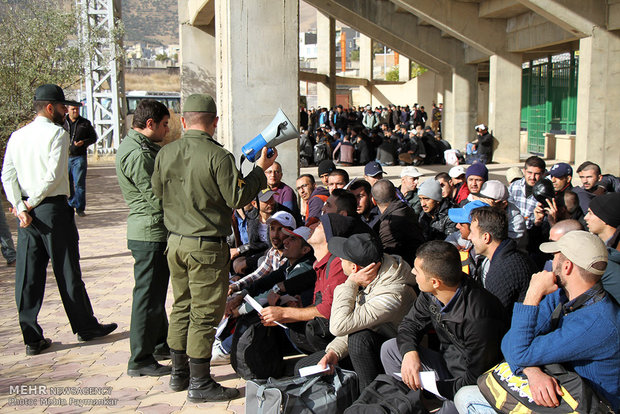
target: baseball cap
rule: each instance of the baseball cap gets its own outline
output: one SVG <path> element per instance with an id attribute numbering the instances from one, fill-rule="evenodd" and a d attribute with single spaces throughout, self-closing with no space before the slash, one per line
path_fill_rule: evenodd
<path id="1" fill-rule="evenodd" d="M 381 165 L 377 162 L 375 161 L 371 161 L 365 165 L 364 171 L 364 175 L 368 176 L 373 177 L 379 174 L 384 174 L 384 170 L 383 172 Z"/>
<path id="2" fill-rule="evenodd" d="M 549 170 L 549 174 L 550 176 L 558 178 L 568 176 L 572 176 L 573 172 L 572 168 L 569 164 L 565 163 L 558 163 L 553 165 L 551 169 Z"/>
<path id="3" fill-rule="evenodd" d="M 381 243 L 369 233 L 363 233 L 361 234 L 355 234 L 347 238 L 343 237 L 332 237 L 328 243 L 328 248 L 329 252 L 338 257 L 346 260 L 363 267 L 370 265 L 372 263 L 376 263 L 382 260 L 383 253 Z"/>
<path id="4" fill-rule="evenodd" d="M 573 263 L 589 272 L 598 275 L 604 275 L 604 269 L 600 270 L 593 267 L 594 264 L 600 262 L 608 263 L 608 251 L 603 241 L 597 236 L 591 233 L 585 231 L 577 230 L 564 234 L 558 241 L 542 243 L 539 248 L 542 252 L 551 254 L 560 252 Z"/>
<path id="5" fill-rule="evenodd" d="M 416 167 L 411 166 L 407 166 L 402 169 L 401 174 L 401 178 L 406 177 L 415 177 L 413 178 L 419 177 L 423 175 Z"/>
<path id="6" fill-rule="evenodd" d="M 484 130 L 488 130 L 487 129 L 486 125 L 482 123 L 483 124 L 476 125 L 475 128 L 476 131 Z"/>
<path id="7" fill-rule="evenodd" d="M 512 183 L 515 179 L 518 179 L 523 178 L 523 173 L 521 169 L 521 168 L 515 166 L 510 168 L 506 171 L 506 177 L 508 184 Z"/>
<path id="8" fill-rule="evenodd" d="M 192 94 L 187 98 L 183 107 L 183 112 L 197 112 L 216 113 L 217 111 L 216 105 L 214 99 L 210 95 L 206 94 Z"/>
<path id="9" fill-rule="evenodd" d="M 276 194 L 276 192 L 272 190 L 266 189 L 264 189 L 259 192 L 258 197 L 259 201 L 263 202 L 267 202 L 272 196 Z"/>
<path id="10" fill-rule="evenodd" d="M 479 197 L 486 198 L 501 201 L 507 200 L 509 195 L 506 186 L 498 180 L 490 180 L 483 183 L 479 192 L 477 193 L 472 194 Z"/>
<path id="11" fill-rule="evenodd" d="M 282 226 L 291 228 L 292 229 L 296 229 L 297 226 L 294 217 L 289 213 L 285 211 L 279 211 L 274 214 L 268 219 L 267 219 L 266 223 L 268 226 L 271 222 L 275 221 L 279 222 Z"/>
<path id="12" fill-rule="evenodd" d="M 82 106 L 81 102 L 66 100 L 63 90 L 58 85 L 52 84 L 45 84 L 38 87 L 35 91 L 34 101 L 44 101 L 57 102 L 61 103 L 65 105 L 76 106 Z"/>
<path id="13" fill-rule="evenodd" d="M 448 175 L 452 178 L 457 178 L 467 173 L 466 172 L 464 168 L 465 167 L 459 166 L 455 166 L 450 169 Z"/>
<path id="14" fill-rule="evenodd" d="M 301 227 L 291 230 L 285 227 L 281 230 L 289 236 L 294 237 L 302 238 L 306 242 L 311 235 L 312 231 L 310 228 L 305 226 L 301 226 Z"/>
<path id="15" fill-rule="evenodd" d="M 480 200 L 475 200 L 468 203 L 462 208 L 449 208 L 448 213 L 449 219 L 454 223 L 470 223 L 471 221 L 470 215 L 472 210 L 478 208 L 482 207 L 486 207 L 489 205 Z"/>

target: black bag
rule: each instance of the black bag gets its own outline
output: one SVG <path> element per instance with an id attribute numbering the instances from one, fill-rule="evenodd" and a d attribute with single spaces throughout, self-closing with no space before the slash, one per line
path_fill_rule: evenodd
<path id="1" fill-rule="evenodd" d="M 345 409 L 351 405 L 358 395 L 358 382 L 356 373 L 336 367 L 334 375 L 303 377 L 294 377 L 278 380 L 274 379 L 250 381 L 246 382 L 246 400 L 245 409 L 247 414 L 336 414 L 343 413 Z"/>
<path id="2" fill-rule="evenodd" d="M 555 378 L 562 389 L 564 396 L 557 396 L 561 404 L 557 407 L 546 407 L 538 405 L 533 400 L 527 379 L 513 373 L 507 362 L 502 362 L 485 373 L 478 378 L 478 385 L 482 394 L 495 410 L 501 413 L 547 413 L 551 414 L 570 413 L 578 413 L 582 414 L 591 413 L 607 414 L 613 412 L 608 403 L 594 392 L 590 386 L 576 373 L 568 370 L 560 364 L 549 364 L 541 366 L 542 371 Z"/>
<path id="3" fill-rule="evenodd" d="M 429 412 L 423 405 L 421 401 L 421 390 L 414 391 L 402 382 L 389 375 L 381 374 L 363 390 L 359 398 L 346 410 L 344 414 L 378 414 L 382 413 L 389 414 L 425 414 Z"/>
<path id="4" fill-rule="evenodd" d="M 283 376 L 285 367 L 282 351 L 279 344 L 282 339 L 281 332 L 282 328 L 278 326 L 274 327 L 266 327 L 260 322 L 255 322 L 246 329 L 243 333 L 239 334 L 235 330 L 231 352 L 231 364 L 236 373 L 243 378 L 247 380 L 256 378 L 263 379 L 271 377 L 277 378 Z"/>

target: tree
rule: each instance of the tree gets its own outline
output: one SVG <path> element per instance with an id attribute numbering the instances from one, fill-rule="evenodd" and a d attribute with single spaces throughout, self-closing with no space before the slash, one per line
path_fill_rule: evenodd
<path id="1" fill-rule="evenodd" d="M 388 70 L 385 76 L 386 81 L 399 81 L 399 66 L 395 66 Z"/>
<path id="2" fill-rule="evenodd" d="M 78 84 L 82 74 L 86 55 L 76 37 L 78 24 L 76 13 L 63 7 L 63 4 L 53 0 L 26 0 L 20 1 L 0 0 L 0 152 L 3 158 L 6 143 L 11 133 L 21 124 L 31 119 L 34 115 L 32 108 L 34 91 L 40 84 L 53 83 L 66 87 Z"/>

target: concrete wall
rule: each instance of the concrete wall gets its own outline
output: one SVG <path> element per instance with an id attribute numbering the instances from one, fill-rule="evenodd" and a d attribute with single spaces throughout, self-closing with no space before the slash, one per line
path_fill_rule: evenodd
<path id="1" fill-rule="evenodd" d="M 478 82 L 478 107 L 476 124 L 485 123 L 483 124 L 488 125 L 489 93 L 489 82 Z"/>

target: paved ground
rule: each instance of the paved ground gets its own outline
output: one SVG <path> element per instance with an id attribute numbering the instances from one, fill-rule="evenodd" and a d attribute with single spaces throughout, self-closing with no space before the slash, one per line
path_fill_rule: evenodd
<path id="1" fill-rule="evenodd" d="M 212 371 L 216 379 L 225 385 L 237 387 L 241 390 L 241 398 L 225 403 L 194 404 L 186 402 L 186 392 L 171 392 L 167 385 L 168 378 L 132 378 L 126 375 L 126 365 L 129 355 L 129 324 L 133 283 L 132 270 L 132 257 L 126 247 L 125 223 L 128 210 L 120 194 L 113 165 L 105 162 L 89 166 L 87 184 L 87 217 L 76 217 L 80 235 L 81 264 L 85 283 L 97 317 L 102 323 L 115 322 L 120 326 L 114 333 L 102 339 L 86 343 L 78 343 L 68 324 L 51 269 L 49 267 L 45 298 L 39 318 L 45 334 L 54 341 L 51 348 L 41 355 L 27 357 L 18 326 L 14 297 L 14 269 L 0 264 L 0 344 L 0 412 L 16 411 L 61 413 L 98 412 L 129 412 L 160 413 L 203 411 L 207 408 L 210 413 L 243 413 L 245 381 L 238 378 L 230 366 L 215 367 Z M 492 178 L 503 178 L 503 172 L 511 165 L 491 165 Z M 445 166 L 420 169 L 429 177 L 440 171 L 448 171 Z M 387 167 L 388 178 L 396 180 L 401 167 Z M 363 167 L 350 167 L 351 177 L 362 175 Z M 14 219 L 9 221 L 16 241 L 16 225 Z M 302 171 L 316 173 L 316 167 Z M 88 391 L 99 394 L 85 395 Z M 171 305 L 169 293 L 168 310 Z"/>

